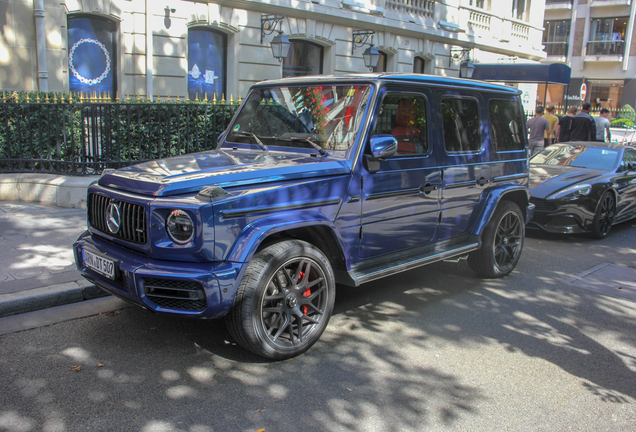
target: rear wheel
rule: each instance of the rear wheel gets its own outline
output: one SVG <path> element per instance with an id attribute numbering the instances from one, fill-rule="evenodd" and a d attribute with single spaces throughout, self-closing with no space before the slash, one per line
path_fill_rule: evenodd
<path id="1" fill-rule="evenodd" d="M 591 234 L 594 238 L 601 239 L 606 237 L 609 233 L 614 221 L 616 208 L 616 202 L 612 192 L 606 191 L 599 202 L 593 221 Z"/>
<path id="2" fill-rule="evenodd" d="M 321 251 L 308 243 L 296 240 L 288 240 L 271 245 L 256 254 L 249 264 L 236 295 L 233 307 L 226 319 L 228 329 L 235 340 L 243 347 L 261 356 L 273 359 L 283 359 L 296 356 L 306 351 L 318 340 L 325 329 L 332 313 L 335 296 L 335 279 L 329 261 Z"/>
<path id="3" fill-rule="evenodd" d="M 524 239 L 524 218 L 519 207 L 511 201 L 502 201 L 497 208 L 482 235 L 482 248 L 471 253 L 468 258 L 468 263 L 472 270 L 482 276 L 492 278 L 502 277 L 508 274 L 514 269 L 518 262 L 522 251 Z"/>

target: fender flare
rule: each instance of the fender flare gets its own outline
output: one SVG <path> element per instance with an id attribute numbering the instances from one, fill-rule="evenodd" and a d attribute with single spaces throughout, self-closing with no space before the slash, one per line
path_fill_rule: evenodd
<path id="1" fill-rule="evenodd" d="M 330 229 L 338 243 L 337 245 L 344 257 L 344 252 L 343 241 L 338 230 L 331 220 L 325 217 L 322 213 L 315 211 L 300 211 L 296 212 L 268 216 L 257 220 L 246 226 L 236 238 L 234 243 L 224 259 L 226 261 L 246 263 L 250 261 L 260 245 L 269 237 L 278 233 L 294 229 L 319 226 L 324 226 Z"/>
<path id="2" fill-rule="evenodd" d="M 526 212 L 530 197 L 530 194 L 527 188 L 523 186 L 515 184 L 510 184 L 508 185 L 501 185 L 492 190 L 486 199 L 486 202 L 483 207 L 478 220 L 473 229 L 472 234 L 481 235 L 483 231 L 488 224 L 500 202 L 505 198 L 514 198 L 510 200 L 518 204 L 524 216 L 525 222 L 527 222 L 528 218 Z"/>

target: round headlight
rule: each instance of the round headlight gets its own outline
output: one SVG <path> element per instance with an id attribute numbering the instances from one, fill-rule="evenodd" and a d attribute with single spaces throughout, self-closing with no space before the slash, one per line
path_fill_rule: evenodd
<path id="1" fill-rule="evenodd" d="M 187 243 L 192 239 L 194 231 L 194 225 L 192 220 L 186 212 L 182 210 L 172 210 L 169 214 L 166 220 L 166 230 L 171 240 L 178 244 L 183 244 Z"/>

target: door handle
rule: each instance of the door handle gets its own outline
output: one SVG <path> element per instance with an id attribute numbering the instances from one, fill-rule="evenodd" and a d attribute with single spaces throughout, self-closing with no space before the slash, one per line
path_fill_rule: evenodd
<path id="1" fill-rule="evenodd" d="M 489 180 L 483 177 L 482 177 L 476 181 L 476 184 L 479 186 L 483 186 L 489 183 Z"/>
<path id="2" fill-rule="evenodd" d="M 426 194 L 430 194 L 429 193 L 438 189 L 438 187 L 430 184 L 431 183 L 427 183 L 426 185 L 420 187 L 420 191 Z"/>

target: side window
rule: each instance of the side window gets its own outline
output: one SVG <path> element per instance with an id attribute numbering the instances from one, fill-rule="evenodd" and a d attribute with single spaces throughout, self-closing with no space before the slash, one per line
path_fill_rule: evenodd
<path id="1" fill-rule="evenodd" d="M 489 101 L 489 113 L 492 137 L 496 151 L 512 151 L 524 149 L 524 144 L 521 133 L 523 129 L 521 111 L 518 103 L 510 100 L 493 100 Z"/>
<path id="2" fill-rule="evenodd" d="M 479 109 L 477 100 L 468 98 L 460 98 L 444 97 L 441 104 L 444 135 L 444 142 L 445 148 L 448 153 L 466 152 L 476 152 L 480 150 L 482 145 L 479 115 Z"/>
<path id="3" fill-rule="evenodd" d="M 397 155 L 404 155 L 423 154 L 428 153 L 429 149 L 427 126 L 427 107 L 425 98 L 423 96 L 408 94 L 396 94 L 388 93 L 383 100 L 377 120 L 373 135 L 387 134 L 395 137 L 398 142 L 398 146 Z"/>
<path id="4" fill-rule="evenodd" d="M 636 151 L 631 150 L 627 149 L 624 154 L 619 170 L 622 171 L 627 171 L 627 164 L 630 163 L 634 165 L 636 165 Z"/>

